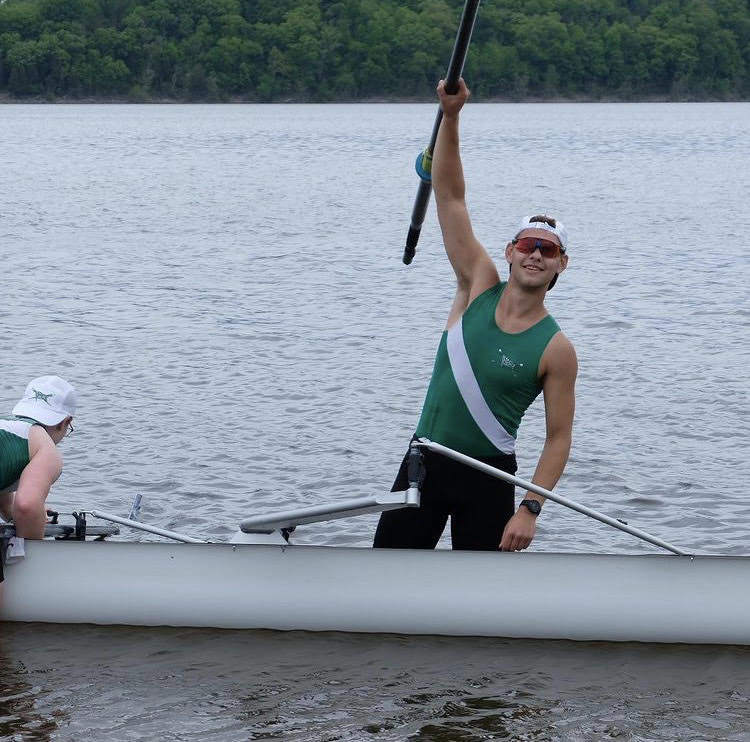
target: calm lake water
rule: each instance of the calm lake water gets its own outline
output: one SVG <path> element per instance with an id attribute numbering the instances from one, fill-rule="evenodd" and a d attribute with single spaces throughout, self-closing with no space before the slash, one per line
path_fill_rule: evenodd
<path id="1" fill-rule="evenodd" d="M 388 490 L 418 415 L 454 285 L 431 206 L 413 266 L 402 266 L 401 257 L 417 183 L 412 161 L 430 136 L 435 105 L 320 105 L 316 106 L 1 106 L 0 255 L 5 269 L 0 404 L 8 413 L 32 376 L 56 372 L 77 385 L 80 401 L 75 434 L 61 447 L 67 466 L 49 501 L 60 512 L 96 508 L 126 514 L 135 493 L 143 494 L 142 520 L 211 539 L 226 539 L 249 514 Z M 566 221 L 571 238 L 570 266 L 549 296 L 548 306 L 577 348 L 580 366 L 574 449 L 559 492 L 698 553 L 749 554 L 750 272 L 747 244 L 750 191 L 750 104 L 472 104 L 462 118 L 469 203 L 477 235 L 498 259 L 520 215 L 544 209 Z M 747 740 L 750 651 L 738 648 L 623 646 L 488 640 L 32 626 L 0 625 L 0 739 L 426 740 Z M 537 551 L 653 552 L 655 548 L 550 503 L 538 525 Z M 368 546 L 376 520 L 370 516 L 298 528 L 297 542 Z M 519 437 L 519 476 L 530 478 L 545 433 L 541 401 L 528 412 Z"/>

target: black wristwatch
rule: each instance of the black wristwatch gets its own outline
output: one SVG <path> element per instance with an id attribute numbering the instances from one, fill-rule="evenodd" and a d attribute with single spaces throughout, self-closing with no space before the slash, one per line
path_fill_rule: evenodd
<path id="1" fill-rule="evenodd" d="M 519 507 L 524 506 L 535 516 L 537 516 L 540 514 L 542 507 L 540 502 L 536 500 L 532 499 L 523 499 L 519 505 Z"/>

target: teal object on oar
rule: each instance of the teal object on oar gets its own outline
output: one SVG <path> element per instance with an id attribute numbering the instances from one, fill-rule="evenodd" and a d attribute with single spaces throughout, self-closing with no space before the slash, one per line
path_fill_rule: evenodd
<path id="1" fill-rule="evenodd" d="M 426 182 L 431 183 L 432 152 L 428 149 L 426 149 L 418 155 L 416 160 L 415 167 L 417 173 L 421 180 Z"/>

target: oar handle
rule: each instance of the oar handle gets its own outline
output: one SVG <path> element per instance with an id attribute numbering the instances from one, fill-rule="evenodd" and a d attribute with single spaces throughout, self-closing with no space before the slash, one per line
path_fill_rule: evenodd
<path id="1" fill-rule="evenodd" d="M 466 0 L 453 50 L 445 78 L 446 93 L 453 95 L 458 91 L 459 83 L 468 51 L 479 6 L 481 0 Z"/>
<path id="2" fill-rule="evenodd" d="M 479 6 L 481 0 L 466 0 L 445 79 L 446 92 L 453 95 L 457 92 L 461 75 L 463 70 Z M 413 260 L 428 206 L 431 190 L 431 183 L 421 179 L 412 212 L 411 221 L 402 260 L 408 266 Z M 438 108 L 430 140 L 426 151 L 431 154 L 434 150 L 442 118 L 442 109 Z"/>
<path id="3" fill-rule="evenodd" d="M 425 447 L 497 478 L 502 479 L 515 485 L 544 497 L 643 540 L 682 556 L 689 556 L 690 554 L 669 543 L 611 517 L 589 508 L 520 478 L 465 455 L 459 452 L 421 437 L 418 442 Z"/>

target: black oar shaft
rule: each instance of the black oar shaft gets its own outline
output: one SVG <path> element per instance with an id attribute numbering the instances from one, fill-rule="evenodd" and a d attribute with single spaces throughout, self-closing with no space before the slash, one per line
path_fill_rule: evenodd
<path id="1" fill-rule="evenodd" d="M 457 90 L 469 47 L 480 0 L 466 0 L 445 79 L 446 92 L 453 95 Z M 417 244 L 428 206 L 431 190 L 431 184 L 421 179 L 412 212 L 411 221 L 403 257 L 403 261 L 406 265 L 410 264 L 415 254 Z M 433 153 L 442 119 L 442 111 L 439 107 L 427 151 Z"/>

